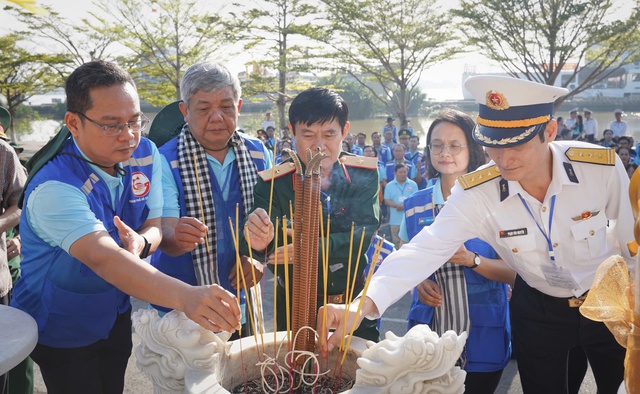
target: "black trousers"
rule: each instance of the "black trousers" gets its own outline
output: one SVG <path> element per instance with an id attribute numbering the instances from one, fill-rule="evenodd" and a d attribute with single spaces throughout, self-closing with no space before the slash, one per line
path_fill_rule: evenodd
<path id="1" fill-rule="evenodd" d="M 131 308 L 128 311 L 118 316 L 111 330 L 107 339 L 100 340 L 90 345 L 77 348 L 56 348 L 38 344 L 30 356 L 39 365 L 41 373 L 49 394 L 111 394 L 122 393 L 124 388 L 124 378 L 128 360 L 132 349 Z"/>
<path id="2" fill-rule="evenodd" d="M 568 394 L 568 354 L 575 346 L 582 346 L 591 365 L 598 389 L 599 394 L 615 394 L 623 380 L 625 349 L 618 344 L 613 336 L 603 323 L 591 321 L 580 314 L 579 309 L 570 307 L 567 300 L 546 295 L 530 287 L 518 275 L 510 304 L 513 340 L 523 392 L 527 394 Z"/>
<path id="3" fill-rule="evenodd" d="M 503 372 L 503 370 L 492 372 L 467 372 L 465 380 L 465 389 L 464 394 L 493 394 L 498 386 Z"/>

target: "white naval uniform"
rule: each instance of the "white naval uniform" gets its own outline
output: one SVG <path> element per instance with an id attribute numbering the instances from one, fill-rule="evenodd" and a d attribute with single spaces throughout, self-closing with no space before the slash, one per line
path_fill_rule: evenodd
<path id="1" fill-rule="evenodd" d="M 595 139 L 596 136 L 597 138 L 598 129 L 598 125 L 597 120 L 593 118 L 588 118 L 590 119 L 584 119 L 583 124 L 583 129 L 585 133 L 585 135 L 593 135 Z"/>
<path id="2" fill-rule="evenodd" d="M 543 203 L 530 196 L 517 182 L 503 181 L 501 176 L 464 191 L 457 181 L 449 199 L 433 224 L 425 228 L 407 244 L 387 258 L 373 278 L 367 294 L 375 303 L 380 315 L 393 303 L 444 264 L 466 240 L 478 237 L 491 245 L 506 263 L 510 266 L 532 287 L 545 294 L 556 297 L 580 296 L 591 288 L 597 266 L 611 255 L 621 254 L 630 265 L 633 261 L 626 245 L 633 240 L 633 215 L 628 196 L 629 179 L 620 160 L 616 158 L 615 166 L 570 161 L 565 154 L 569 147 L 600 149 L 596 145 L 573 141 L 549 143 L 553 158 L 552 180 Z M 570 272 L 579 287 L 573 290 L 549 286 L 541 268 L 552 265 L 546 239 L 523 204 L 518 194 L 525 200 L 540 225 L 548 235 L 551 198 L 556 195 L 550 238 L 557 266 Z M 501 238 L 498 232 L 526 228 L 526 234 Z M 592 213 L 592 218 L 581 219 L 583 213 Z M 508 186 L 501 194 L 500 188 Z"/>
<path id="3" fill-rule="evenodd" d="M 614 121 L 610 123 L 610 129 L 613 133 L 613 137 L 619 137 L 625 135 L 627 130 L 627 126 L 626 122 L 622 121 L 618 122 Z"/>
<path id="4" fill-rule="evenodd" d="M 571 130 L 574 126 L 576 124 L 577 120 L 572 118 L 567 118 L 569 119 L 565 119 L 564 123 L 565 127 L 566 128 Z"/>

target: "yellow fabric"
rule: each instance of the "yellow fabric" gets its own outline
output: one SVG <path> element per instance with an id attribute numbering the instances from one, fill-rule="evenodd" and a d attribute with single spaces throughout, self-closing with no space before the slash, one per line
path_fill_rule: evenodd
<path id="1" fill-rule="evenodd" d="M 640 366 L 640 315 L 634 316 L 634 292 L 625 260 L 619 256 L 612 256 L 603 262 L 596 272 L 593 284 L 580 310 L 582 315 L 592 320 L 603 322 L 612 333 L 619 344 L 627 349 L 625 360 L 625 381 L 627 393 L 632 394 L 640 393 L 640 375 L 637 370 Z"/>

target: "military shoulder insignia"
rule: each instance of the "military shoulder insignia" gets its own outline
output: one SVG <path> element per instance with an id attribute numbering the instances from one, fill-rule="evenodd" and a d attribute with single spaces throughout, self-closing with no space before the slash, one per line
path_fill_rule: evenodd
<path id="1" fill-rule="evenodd" d="M 346 166 L 351 167 L 370 169 L 373 170 L 377 170 L 378 166 L 378 159 L 375 157 L 369 157 L 349 155 L 342 155 L 339 160 Z"/>
<path id="2" fill-rule="evenodd" d="M 258 172 L 258 175 L 266 182 L 279 178 L 285 175 L 295 171 L 295 165 L 292 161 L 288 161 L 275 166 L 275 167 Z"/>
<path id="3" fill-rule="evenodd" d="M 472 172 L 461 176 L 457 178 L 457 180 L 464 190 L 469 189 L 484 183 L 499 177 L 501 175 L 499 170 L 497 166 L 493 164 L 493 166 Z"/>
<path id="4" fill-rule="evenodd" d="M 571 161 L 596 164 L 614 166 L 616 158 L 616 154 L 614 150 L 609 148 L 586 148 L 570 147 L 565 153 L 566 157 Z"/>

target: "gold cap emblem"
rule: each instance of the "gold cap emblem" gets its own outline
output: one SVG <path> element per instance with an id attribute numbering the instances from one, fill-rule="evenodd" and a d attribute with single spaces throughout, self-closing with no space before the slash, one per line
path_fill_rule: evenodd
<path id="1" fill-rule="evenodd" d="M 486 93 L 486 105 L 490 108 L 496 110 L 504 110 L 509 108 L 509 104 L 505 96 L 501 93 L 491 90 Z"/>

